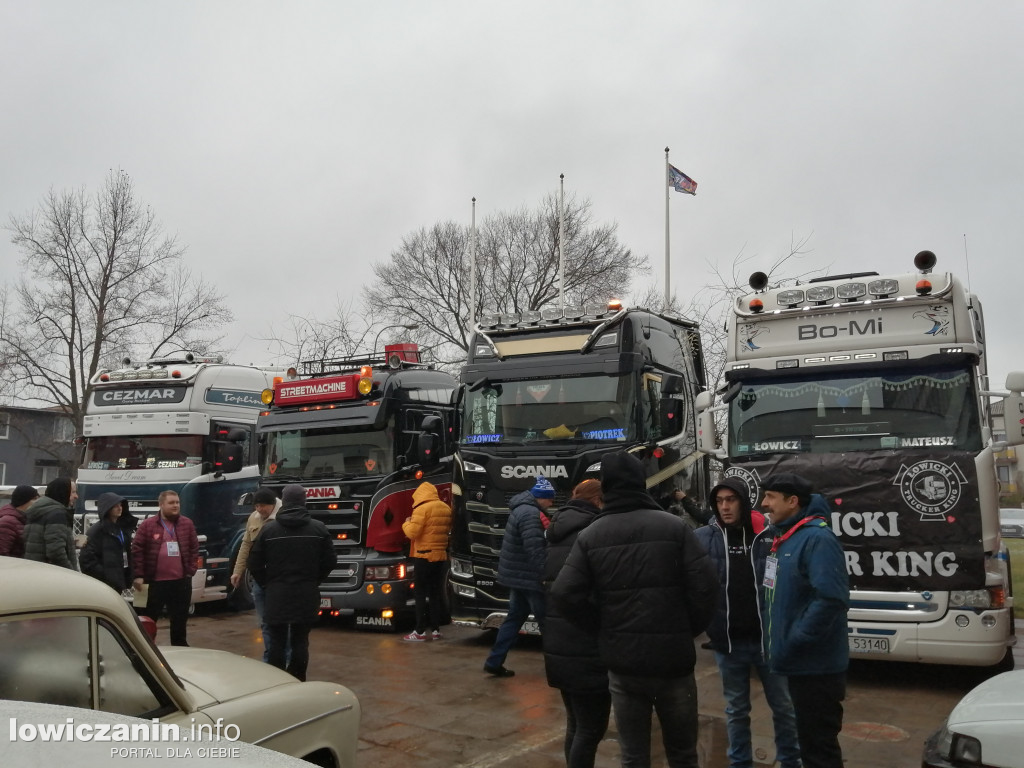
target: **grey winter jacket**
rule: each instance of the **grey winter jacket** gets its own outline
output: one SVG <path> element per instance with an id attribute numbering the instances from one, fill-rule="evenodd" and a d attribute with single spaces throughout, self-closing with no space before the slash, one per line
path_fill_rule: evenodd
<path id="1" fill-rule="evenodd" d="M 24 531 L 26 559 L 52 564 L 78 571 L 79 570 L 69 510 L 56 500 L 43 496 L 26 511 L 26 522 Z"/>

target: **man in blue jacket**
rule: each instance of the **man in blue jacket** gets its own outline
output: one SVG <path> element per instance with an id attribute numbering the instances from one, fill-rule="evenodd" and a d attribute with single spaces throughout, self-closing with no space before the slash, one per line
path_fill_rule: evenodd
<path id="1" fill-rule="evenodd" d="M 844 553 L 829 524 L 830 509 L 823 496 L 813 493 L 809 481 L 793 473 L 775 473 L 762 484 L 764 495 L 762 507 L 769 517 L 775 536 L 765 569 L 764 582 L 769 629 L 768 655 L 771 672 L 788 677 L 804 768 L 842 768 L 843 762 L 838 736 L 841 729 L 849 653 L 847 622 L 849 588 Z"/>
<path id="2" fill-rule="evenodd" d="M 505 659 L 518 638 L 519 628 L 532 612 L 543 634 L 545 619 L 545 606 L 542 582 L 546 556 L 546 543 L 541 514 L 554 504 L 555 489 L 545 477 L 538 475 L 534 486 L 510 499 L 510 512 L 503 537 L 498 569 L 498 582 L 509 588 L 509 602 L 507 615 L 499 629 L 493 647 L 483 667 L 484 671 L 496 677 L 511 677 L 515 673 L 504 666 Z"/>

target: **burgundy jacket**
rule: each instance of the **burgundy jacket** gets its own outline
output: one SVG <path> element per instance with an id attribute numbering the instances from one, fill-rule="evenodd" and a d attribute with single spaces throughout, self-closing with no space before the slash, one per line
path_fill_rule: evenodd
<path id="1" fill-rule="evenodd" d="M 132 543 L 132 561 L 134 577 L 143 579 L 144 583 L 151 583 L 155 578 L 158 552 L 163 543 L 163 531 L 160 521 L 162 516 L 158 513 L 146 519 L 137 527 Z M 176 534 L 185 577 L 190 579 L 197 571 L 197 560 L 199 553 L 199 544 L 193 521 L 181 514 L 176 523 Z"/>
<path id="2" fill-rule="evenodd" d="M 10 503 L 0 508 L 0 555 L 15 557 L 23 557 L 25 549 L 24 544 L 24 530 L 26 519 L 24 512 L 20 511 Z"/>

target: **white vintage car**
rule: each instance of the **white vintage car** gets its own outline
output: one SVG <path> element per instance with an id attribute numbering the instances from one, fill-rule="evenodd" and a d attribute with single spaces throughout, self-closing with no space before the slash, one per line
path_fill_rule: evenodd
<path id="1" fill-rule="evenodd" d="M 0 699 L 47 703 L 126 715 L 178 726 L 181 731 L 223 734 L 226 747 L 232 738 L 333 768 L 355 768 L 360 707 L 355 695 L 341 684 L 300 681 L 273 666 L 222 651 L 195 648 L 154 646 L 121 596 L 99 581 L 68 569 L 0 556 Z"/>

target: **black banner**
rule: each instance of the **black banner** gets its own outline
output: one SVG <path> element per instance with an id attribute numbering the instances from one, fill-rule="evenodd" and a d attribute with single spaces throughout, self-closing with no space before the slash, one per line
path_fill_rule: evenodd
<path id="1" fill-rule="evenodd" d="M 857 453 L 778 455 L 768 459 L 731 463 L 725 474 L 742 479 L 750 490 L 752 503 L 757 507 L 762 497 L 761 483 L 774 472 L 794 472 L 806 478 L 826 498 L 833 513 L 829 522 L 841 541 L 846 554 L 851 588 L 900 591 L 979 589 L 985 584 L 984 555 L 977 475 L 973 454 L 958 451 L 909 453 L 878 451 Z"/>

